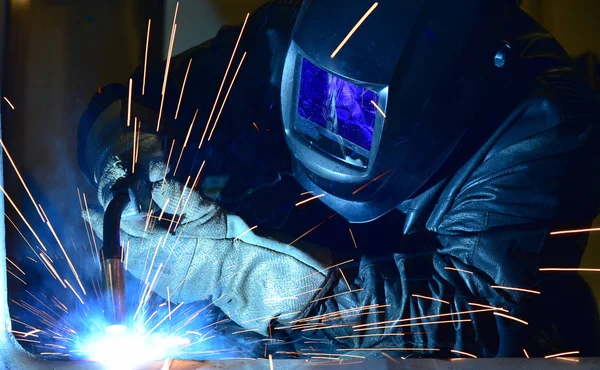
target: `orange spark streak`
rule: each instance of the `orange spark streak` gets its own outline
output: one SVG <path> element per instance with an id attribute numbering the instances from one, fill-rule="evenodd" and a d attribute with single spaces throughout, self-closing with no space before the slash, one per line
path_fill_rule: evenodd
<path id="1" fill-rule="evenodd" d="M 581 352 L 579 351 L 571 351 L 569 352 L 565 352 L 556 354 L 548 355 L 544 357 L 545 359 L 552 358 L 560 357 L 568 355 L 573 355 L 578 354 Z"/>
<path id="2" fill-rule="evenodd" d="M 20 281 L 25 285 L 27 285 L 27 283 L 11 271 L 9 269 L 5 270 L 12 275 L 14 277 Z"/>
<path id="3" fill-rule="evenodd" d="M 135 167 L 136 159 L 135 161 L 136 155 L 136 149 L 137 129 L 137 118 L 135 118 L 134 123 L 133 139 L 132 156 L 132 174 L 136 173 L 135 172 Z"/>
<path id="4" fill-rule="evenodd" d="M 246 17 L 242 27 L 234 48 L 231 56 L 224 76 L 218 91 L 214 104 L 206 124 L 205 134 L 208 127 L 211 121 L 217 105 L 228 74 L 230 69 L 238 47 L 239 43 L 241 39 L 250 14 L 249 12 Z M 201 147 L 205 136 L 203 135 L 199 146 L 199 150 Z"/>
<path id="5" fill-rule="evenodd" d="M 44 223 L 47 223 L 48 222 L 48 218 L 47 216 L 41 207 L 41 204 L 38 204 L 38 207 L 40 207 L 40 211 L 42 214 L 42 219 Z"/>
<path id="6" fill-rule="evenodd" d="M 306 203 L 311 201 L 322 197 L 326 195 L 325 194 L 321 194 L 309 198 L 305 200 L 299 202 L 294 205 L 297 206 L 298 206 Z"/>
<path id="7" fill-rule="evenodd" d="M 166 180 L 166 175 L 168 174 L 169 170 L 169 166 L 173 150 L 175 142 L 175 139 L 173 139 L 168 158 L 164 175 L 162 184 L 161 189 L 161 191 L 163 186 L 164 188 L 164 184 Z"/>
<path id="8" fill-rule="evenodd" d="M 170 198 L 168 198 L 163 207 L 161 210 L 160 215 L 159 213 L 158 221 L 161 221 L 164 214 L 165 210 L 167 207 L 170 201 Z"/>
<path id="9" fill-rule="evenodd" d="M 191 178 L 189 175 L 188 177 L 180 195 L 179 200 L 176 207 L 170 222 L 170 224 L 165 237 L 164 243 L 166 243 L 167 236 L 168 236 L 171 230 L 174 221 L 178 211 L 181 204 L 181 200 L 182 200 L 188 185 L 189 181 Z M 192 189 L 190 189 L 190 192 L 192 192 Z"/>
<path id="10" fill-rule="evenodd" d="M 344 349 L 337 349 L 337 351 L 379 351 L 383 350 L 390 351 L 438 351 L 441 349 L 433 348 L 346 348 Z"/>
<path id="11" fill-rule="evenodd" d="M 84 204 L 85 206 L 89 224 L 92 238 L 97 257 L 98 257 L 98 263 L 100 260 L 100 256 L 96 241 L 95 234 L 93 231 L 93 225 L 92 227 L 91 217 L 89 212 L 89 208 L 87 202 L 86 194 L 84 193 L 83 192 L 83 196 Z"/>
<path id="12" fill-rule="evenodd" d="M 388 174 L 392 172 L 391 168 L 390 170 L 387 171 L 377 176 L 371 180 L 354 191 L 353 190 L 352 195 L 355 195 L 359 192 L 363 190 L 370 185 Z"/>
<path id="13" fill-rule="evenodd" d="M 493 285 L 492 284 L 491 288 L 498 289 L 510 290 L 523 292 L 537 294 L 541 294 L 541 292 L 533 290 L 526 289 L 520 288 L 509 287 Z"/>
<path id="14" fill-rule="evenodd" d="M 473 272 L 466 270 L 460 269 L 449 267 L 444 267 L 445 270 L 449 270 L 453 271 L 462 272 L 470 274 L 473 274 Z"/>
<path id="15" fill-rule="evenodd" d="M 554 271 L 573 272 L 600 272 L 600 268 L 540 268 L 539 271 Z"/>
<path id="16" fill-rule="evenodd" d="M 24 275 L 25 275 L 27 274 L 12 261 L 7 257 L 6 256 L 6 260 L 10 263 Z"/>
<path id="17" fill-rule="evenodd" d="M 13 168 L 18 176 L 19 179 L 26 191 L 30 199 L 34 206 L 34 207 L 42 219 L 43 222 L 45 220 L 44 219 L 38 206 L 24 180 L 21 174 L 13 160 L 12 157 L 4 144 L 2 139 L 0 139 L 0 144 L 2 147 Z"/>
<path id="18" fill-rule="evenodd" d="M 328 318 L 334 316 L 341 316 L 348 312 L 359 311 L 369 310 L 373 308 L 379 309 L 380 308 L 390 307 L 392 305 L 382 305 L 374 304 L 360 307 L 341 310 L 325 314 L 308 317 L 301 319 L 291 321 L 291 323 L 300 322 L 307 322 L 322 319 Z"/>
<path id="19" fill-rule="evenodd" d="M 47 266 L 51 271 L 51 275 L 59 280 L 59 281 L 64 288 L 66 288 L 65 284 L 63 283 L 62 279 L 50 261 L 49 261 L 47 256 L 42 252 L 40 255 L 42 260 Z"/>
<path id="20" fill-rule="evenodd" d="M 146 77 L 147 65 L 148 53 L 149 45 L 149 41 L 151 26 L 151 19 L 148 20 L 147 35 L 145 52 L 144 65 L 143 78 L 142 91 L 142 95 L 146 94 L 145 93 Z"/>
<path id="21" fill-rule="evenodd" d="M 471 319 L 456 319 L 452 320 L 435 321 L 427 322 L 422 322 L 405 324 L 395 325 L 383 326 L 367 328 L 362 328 L 354 329 L 354 331 L 380 330 L 383 329 L 400 328 L 404 327 L 419 326 L 432 325 L 452 323 L 471 322 Z"/>
<path id="22" fill-rule="evenodd" d="M 355 238 L 351 229 L 349 229 L 350 234 L 354 244 L 354 245 L 357 250 L 357 244 Z"/>
<path id="23" fill-rule="evenodd" d="M 136 163 L 138 162 L 139 152 L 139 146 L 141 134 L 141 124 L 142 124 L 141 120 L 137 120 L 137 117 L 136 119 L 138 123 L 136 145 L 135 155 L 134 162 Z"/>
<path id="24" fill-rule="evenodd" d="M 376 337 L 383 336 L 403 336 L 407 334 L 403 333 L 382 333 L 380 334 L 368 334 L 352 335 L 335 337 L 335 339 L 355 338 L 367 337 L 378 336 Z"/>
<path id="25" fill-rule="evenodd" d="M 579 360 L 578 359 L 574 359 L 562 357 L 556 357 L 556 359 L 568 361 L 573 362 L 579 362 Z"/>
<path id="26" fill-rule="evenodd" d="M 301 196 L 309 194 L 313 194 L 313 192 L 311 191 L 307 191 L 302 193 L 299 195 Z"/>
<path id="27" fill-rule="evenodd" d="M 17 212 L 30 231 L 34 236 L 45 252 L 47 250 L 45 246 L 40 239 L 31 226 L 27 221 L 21 212 L 2 186 L 0 184 L 0 189 L 3 193 L 6 198 Z M 39 213 L 39 208 L 38 211 Z"/>
<path id="28" fill-rule="evenodd" d="M 164 77 L 163 84 L 161 92 L 161 103 L 159 111 L 159 115 L 157 123 L 157 127 L 156 131 L 159 132 L 160 126 L 160 122 L 162 117 L 162 113 L 168 78 L 168 74 L 170 66 L 171 59 L 175 36 L 176 35 L 177 27 L 176 20 L 179 6 L 179 2 L 177 2 L 174 16 L 172 29 L 169 46 L 168 53 L 166 61 Z"/>
<path id="29" fill-rule="evenodd" d="M 271 354 L 268 355 L 270 370 L 274 370 L 274 368 L 272 356 Z"/>
<path id="30" fill-rule="evenodd" d="M 567 234 L 576 233 L 593 232 L 600 231 L 600 228 L 585 228 L 587 229 L 582 229 L 568 230 L 551 232 L 550 235 L 556 235 Z"/>
<path id="31" fill-rule="evenodd" d="M 69 257 L 61 242 L 58 237 L 49 219 L 48 220 L 47 225 L 64 255 L 70 268 L 80 287 L 85 296 L 86 292 L 76 270 Z"/>
<path id="32" fill-rule="evenodd" d="M 492 306 L 475 303 L 473 303 L 469 302 L 468 304 L 472 306 L 474 306 L 486 308 L 490 308 L 496 310 L 497 310 L 505 312 L 509 312 L 506 309 Z"/>
<path id="33" fill-rule="evenodd" d="M 13 104 L 7 99 L 9 98 L 3 97 L 4 100 L 9 104 L 13 111 L 14 109 L 15 111 L 15 108 Z"/>
<path id="34" fill-rule="evenodd" d="M 397 364 L 399 364 L 399 362 L 395 359 L 386 353 L 382 351 L 381 354 L 388 358 L 390 360 Z"/>
<path id="35" fill-rule="evenodd" d="M 339 52 L 352 36 L 362 24 L 377 7 L 379 5 L 376 1 L 371 7 L 356 24 L 350 31 L 347 35 L 339 45 L 330 56 L 333 59 Z"/>
<path id="36" fill-rule="evenodd" d="M 257 131 L 260 133 L 260 129 L 258 128 L 257 124 L 253 122 L 253 124 Z"/>
<path id="37" fill-rule="evenodd" d="M 438 317 L 458 315 L 475 313 L 496 311 L 501 309 L 490 309 L 485 309 L 473 310 L 454 312 L 447 313 L 415 317 L 413 318 L 409 318 L 394 320 L 379 322 L 374 323 L 362 324 L 354 326 L 354 328 L 369 326 L 400 322 L 410 321 L 431 318 Z"/>
<path id="38" fill-rule="evenodd" d="M 87 221 L 86 223 L 84 218 L 83 220 L 84 226 L 85 228 L 89 243 L 90 247 L 90 249 L 92 252 L 92 257 L 93 255 L 92 243 L 90 235 L 90 231 L 88 228 Z M 81 197 L 81 193 L 79 188 L 77 188 L 78 198 L 80 204 L 80 208 L 83 216 L 84 213 L 84 210 L 82 201 Z"/>
<path id="39" fill-rule="evenodd" d="M 181 160 L 186 146 L 187 146 L 188 141 L 193 128 L 194 123 L 196 119 L 198 113 L 198 109 L 197 108 L 193 118 L 188 130 L 184 143 L 182 147 L 181 152 L 176 165 L 173 175 L 175 176 L 176 174 Z"/>
<path id="40" fill-rule="evenodd" d="M 289 245 L 292 245 L 299 240 L 314 230 L 328 221 L 332 218 L 338 214 L 336 213 L 334 213 L 326 219 L 321 222 L 303 234 L 299 237 L 292 241 Z"/>
<path id="41" fill-rule="evenodd" d="M 372 100 L 371 101 L 371 102 L 374 106 L 384 118 L 387 118 L 385 114 L 381 108 Z"/>
<path id="42" fill-rule="evenodd" d="M 174 230 L 175 231 L 176 231 L 186 210 L 192 194 L 193 194 L 193 190 L 194 190 L 198 183 L 199 178 L 204 167 L 206 161 L 204 160 L 202 163 L 200 168 L 195 178 L 190 191 L 187 197 L 177 222 L 177 224 Z"/>
<path id="43" fill-rule="evenodd" d="M 176 111 L 175 118 L 176 119 L 178 118 L 178 114 L 180 109 L 180 107 L 186 84 L 189 71 L 191 66 L 192 60 L 191 58 L 190 58 L 183 82 L 179 100 Z"/>
<path id="44" fill-rule="evenodd" d="M 69 283 L 67 279 L 64 279 L 65 282 L 72 291 L 82 304 L 84 304 L 84 302 L 80 296 L 77 293 L 74 289 L 72 285 Z"/>
<path id="45" fill-rule="evenodd" d="M 528 358 L 529 359 L 530 358 L 526 350 L 524 348 L 523 351 L 527 359 Z"/>
<path id="46" fill-rule="evenodd" d="M 225 106 L 229 95 L 237 77 L 238 73 L 242 66 L 247 54 L 245 51 L 240 62 L 237 68 L 227 92 L 225 96 L 218 114 L 210 133 L 208 138 L 207 141 L 210 141 L 217 125 L 220 117 Z"/>
<path id="47" fill-rule="evenodd" d="M 235 239 L 234 237 L 234 241 L 238 240 L 240 238 L 244 235 L 248 233 L 249 232 L 250 232 L 258 227 L 258 225 L 256 225 L 243 232 L 238 236 Z"/>
<path id="48" fill-rule="evenodd" d="M 457 350 L 453 350 L 455 349 L 451 350 L 452 353 L 455 353 L 467 356 L 474 358 L 477 358 L 477 356 L 470 353 Z"/>
<path id="49" fill-rule="evenodd" d="M 303 331 L 307 331 L 316 330 L 327 329 L 334 328 L 351 326 L 348 324 L 337 324 L 333 325 L 325 326 L 314 327 L 310 327 L 302 329 L 300 330 Z"/>
<path id="50" fill-rule="evenodd" d="M 351 293 L 358 292 L 364 290 L 363 288 L 360 288 L 362 289 L 352 290 L 345 292 L 335 294 L 328 296 L 322 297 L 311 301 L 311 303 L 327 299 L 342 295 Z"/>
<path id="51" fill-rule="evenodd" d="M 340 272 L 344 281 L 348 288 L 348 290 L 351 290 L 350 286 L 342 270 L 343 269 L 339 269 Z"/>
<path id="52" fill-rule="evenodd" d="M 131 78 L 129 80 L 128 100 L 127 122 L 127 127 L 129 127 L 131 122 L 131 117 L 132 97 L 132 90 L 133 82 Z"/>
<path id="53" fill-rule="evenodd" d="M 509 315 L 498 312 L 493 312 L 493 314 L 499 316 L 519 322 L 525 325 L 528 325 L 528 322 L 525 321 L 514 317 Z"/>
<path id="54" fill-rule="evenodd" d="M 421 295 L 416 294 L 412 294 L 413 297 L 415 297 L 430 300 L 439 302 L 447 304 L 449 304 L 449 302 L 447 301 L 435 298 Z"/>

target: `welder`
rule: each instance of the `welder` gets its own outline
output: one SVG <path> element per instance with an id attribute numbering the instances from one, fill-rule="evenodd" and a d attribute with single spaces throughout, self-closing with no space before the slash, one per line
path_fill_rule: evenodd
<path id="1" fill-rule="evenodd" d="M 333 341 L 336 349 L 405 348 L 409 355 L 449 357 L 452 349 L 482 356 L 539 356 L 570 350 L 597 355 L 597 311 L 591 294 L 577 273 L 543 272 L 540 267 L 578 268 L 588 237 L 584 232 L 550 236 L 550 232 L 588 227 L 598 208 L 600 102 L 596 93 L 574 69 L 568 56 L 555 39 L 509 0 L 381 0 L 375 5 L 372 1 L 314 0 L 300 1 L 271 1 L 253 13 L 243 26 L 222 28 L 215 38 L 172 58 L 164 91 L 165 62 L 140 67 L 132 76 L 132 97 L 127 86 L 109 85 L 93 98 L 79 125 L 79 160 L 83 173 L 98 190 L 98 201 L 106 209 L 116 181 L 133 175 L 137 179 L 132 191 L 139 215 L 121 221 L 121 244 L 127 244 L 128 271 L 149 283 L 160 272 L 153 291 L 177 304 L 209 299 L 240 326 L 266 336 L 276 326 L 299 332 L 305 317 L 351 313 L 308 333 Z M 92 223 L 101 236 L 103 211 L 92 211 Z M 243 33 L 233 59 L 229 62 L 243 28 Z M 132 171 L 134 151 L 138 159 Z"/>

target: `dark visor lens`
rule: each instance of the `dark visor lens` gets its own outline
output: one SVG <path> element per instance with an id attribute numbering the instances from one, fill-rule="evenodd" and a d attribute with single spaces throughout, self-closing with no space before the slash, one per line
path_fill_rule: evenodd
<path id="1" fill-rule="evenodd" d="M 370 90 L 348 82 L 330 74 L 304 59 L 302 63 L 301 80 L 299 95 L 298 112 L 300 116 L 313 122 L 342 137 L 346 140 L 367 150 L 371 149 L 374 126 L 377 112 L 378 94 Z"/>

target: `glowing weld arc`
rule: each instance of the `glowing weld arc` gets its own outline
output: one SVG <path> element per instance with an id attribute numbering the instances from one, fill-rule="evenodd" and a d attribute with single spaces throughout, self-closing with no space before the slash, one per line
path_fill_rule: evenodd
<path id="1" fill-rule="evenodd" d="M 362 24 L 370 15 L 377 7 L 379 5 L 376 1 L 371 7 L 356 24 L 350 31 L 347 35 L 331 55 L 332 60 L 339 52 L 353 35 Z"/>

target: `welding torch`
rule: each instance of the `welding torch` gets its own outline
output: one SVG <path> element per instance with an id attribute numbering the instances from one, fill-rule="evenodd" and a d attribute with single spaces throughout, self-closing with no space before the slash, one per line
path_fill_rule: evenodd
<path id="1" fill-rule="evenodd" d="M 122 218 L 139 213 L 139 209 L 131 186 L 137 182 L 136 176 L 130 175 L 115 183 L 111 189 L 113 197 L 105 210 L 103 232 L 103 245 L 101 251 L 101 265 L 103 294 L 104 314 L 109 326 L 125 326 L 126 314 L 124 251 L 120 241 L 120 224 Z"/>

